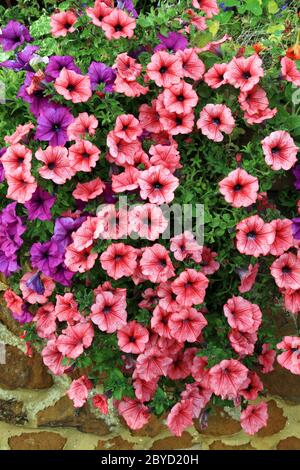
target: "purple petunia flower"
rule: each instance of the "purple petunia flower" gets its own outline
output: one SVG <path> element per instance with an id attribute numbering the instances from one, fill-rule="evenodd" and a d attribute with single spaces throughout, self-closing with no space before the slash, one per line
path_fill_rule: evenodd
<path id="1" fill-rule="evenodd" d="M 167 36 L 161 35 L 163 34 L 158 34 L 157 36 L 160 40 L 160 44 L 156 45 L 154 49 L 155 52 L 165 50 L 167 50 L 175 52 L 179 50 L 184 50 L 188 45 L 188 41 L 181 33 L 175 32 L 169 32 Z"/>
<path id="2" fill-rule="evenodd" d="M 292 225 L 292 232 L 294 239 L 299 240 L 300 240 L 300 217 L 297 217 L 292 219 L 293 224 Z"/>
<path id="3" fill-rule="evenodd" d="M 50 103 L 49 99 L 44 96 L 44 89 L 42 88 L 35 91 L 31 94 L 28 94 L 26 88 L 30 86 L 32 79 L 34 75 L 34 72 L 27 72 L 25 80 L 23 84 L 20 88 L 17 96 L 23 99 L 23 101 L 30 103 L 30 110 L 35 117 L 39 116 L 39 115 L 49 107 Z"/>
<path id="4" fill-rule="evenodd" d="M 111 183 L 106 183 L 105 186 L 105 188 L 102 194 L 102 195 L 104 199 L 105 203 L 110 204 L 116 204 L 117 200 L 116 194 L 113 192 Z"/>
<path id="5" fill-rule="evenodd" d="M 4 208 L 0 214 L 0 250 L 5 253 L 8 257 L 16 253 L 23 243 L 21 236 L 25 231 L 26 229 L 22 222 L 21 218 L 16 214 L 16 207 L 17 203 L 15 202 L 8 205 Z"/>
<path id="6" fill-rule="evenodd" d="M 87 218 L 83 216 L 76 219 L 69 217 L 61 217 L 56 219 L 55 224 L 54 230 L 54 234 L 52 238 L 56 243 L 61 244 L 64 248 L 72 242 L 72 238 L 71 236 L 72 232 L 76 231 Z"/>
<path id="7" fill-rule="evenodd" d="M 4 51 L 8 51 L 16 49 L 20 45 L 21 45 L 26 41 L 31 41 L 32 39 L 27 28 L 23 25 L 17 21 L 11 20 L 6 26 L 6 27 L 1 30 L 0 35 L 0 43 Z"/>
<path id="8" fill-rule="evenodd" d="M 52 279 L 57 282 L 58 282 L 64 286 L 69 287 L 70 287 L 72 283 L 71 281 L 75 273 L 70 271 L 65 265 L 64 263 L 61 263 L 56 269 L 54 273 L 52 273 Z"/>
<path id="9" fill-rule="evenodd" d="M 296 179 L 294 183 L 295 188 L 298 190 L 300 190 L 300 165 L 296 165 L 292 171 L 293 171 L 293 175 L 294 175 Z"/>
<path id="10" fill-rule="evenodd" d="M 134 7 L 133 1 L 131 0 L 117 0 L 117 8 L 125 10 L 124 9 L 134 18 L 138 18 L 138 14 Z"/>
<path id="11" fill-rule="evenodd" d="M 103 92 L 113 92 L 113 85 L 116 78 L 116 73 L 113 68 L 107 67 L 104 63 L 93 61 L 90 65 L 88 70 L 88 74 L 90 78 L 92 90 L 96 90 L 101 83 L 105 84 Z"/>
<path id="12" fill-rule="evenodd" d="M 74 118 L 70 112 L 68 108 L 62 106 L 51 104 L 51 106 L 43 110 L 43 113 L 38 116 L 37 121 L 37 129 L 35 135 L 36 140 L 48 141 L 51 146 L 63 146 L 68 140 L 67 129 L 70 124 L 74 121 Z"/>
<path id="13" fill-rule="evenodd" d="M 28 64 L 33 57 L 35 53 L 39 48 L 40 47 L 36 46 L 27 45 L 24 49 L 24 50 L 16 54 L 16 58 L 12 60 L 8 60 L 1 62 L 0 63 L 0 67 L 12 69 L 16 71 L 26 70 L 27 71 L 32 71 L 32 67 Z"/>
<path id="14" fill-rule="evenodd" d="M 41 274 L 38 270 L 31 278 L 26 281 L 26 286 L 40 295 L 43 295 L 45 291 L 45 288 L 43 283 L 41 279 Z"/>
<path id="15" fill-rule="evenodd" d="M 74 62 L 74 60 L 72 56 L 54 56 L 50 57 L 49 62 L 45 70 L 46 78 L 47 81 L 51 81 L 56 79 L 59 75 L 62 69 L 65 68 L 69 70 L 71 70 L 77 73 L 81 74 L 81 70 L 80 69 Z"/>
<path id="16" fill-rule="evenodd" d="M 22 307 L 22 312 L 23 313 L 19 314 L 12 312 L 12 317 L 21 324 L 23 324 L 31 322 L 33 318 L 32 314 L 30 313 L 25 304 Z"/>
<path id="17" fill-rule="evenodd" d="M 30 252 L 31 258 L 31 263 L 34 268 L 36 268 L 47 276 L 53 277 L 51 276 L 56 270 L 57 266 L 63 262 L 63 256 L 58 245 L 55 241 L 51 240 L 43 243 L 34 243 L 31 248 Z"/>
<path id="18" fill-rule="evenodd" d="M 57 197 L 53 196 L 46 191 L 42 190 L 43 189 L 38 186 L 36 190 L 33 194 L 30 200 L 25 203 L 24 205 L 28 212 L 29 221 L 30 220 L 38 219 L 43 220 L 51 220 L 51 209 L 55 202 L 56 198 Z"/>
<path id="19" fill-rule="evenodd" d="M 13 273 L 19 270 L 20 267 L 17 261 L 17 257 L 14 253 L 14 255 L 7 256 L 1 249 L 0 251 L 0 272 L 4 274 L 4 276 L 8 277 Z"/>

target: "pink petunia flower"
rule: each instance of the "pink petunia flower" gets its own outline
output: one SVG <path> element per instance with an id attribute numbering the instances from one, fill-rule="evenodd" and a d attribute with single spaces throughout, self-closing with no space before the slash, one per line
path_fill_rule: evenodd
<path id="1" fill-rule="evenodd" d="M 228 338 L 233 349 L 241 358 L 248 355 L 252 355 L 254 352 L 255 344 L 257 340 L 257 336 L 256 332 L 242 332 L 237 329 L 231 329 L 228 335 Z"/>
<path id="2" fill-rule="evenodd" d="M 79 379 L 73 380 L 69 389 L 67 392 L 68 397 L 72 400 L 75 408 L 79 408 L 83 406 L 86 402 L 88 398 L 89 391 L 92 390 L 93 386 L 92 382 L 85 376 L 81 376 Z"/>
<path id="3" fill-rule="evenodd" d="M 179 311 L 171 314 L 169 318 L 168 323 L 170 329 L 170 333 L 171 337 L 175 338 L 179 342 L 195 342 L 201 333 L 202 329 L 208 324 L 202 313 L 191 307 L 182 307 Z"/>
<path id="4" fill-rule="evenodd" d="M 108 333 L 112 333 L 125 326 L 127 318 L 126 305 L 126 299 L 120 296 L 115 296 L 110 292 L 104 292 L 97 295 L 96 299 L 96 303 L 92 305 L 91 309 L 91 313 L 90 317 L 94 324 L 98 326 L 101 331 L 105 331 Z"/>
<path id="5" fill-rule="evenodd" d="M 73 11 L 61 11 L 61 12 L 53 14 L 50 19 L 51 33 L 53 37 L 61 37 L 59 36 L 65 37 L 69 33 L 76 31 L 74 25 L 77 21 L 77 17 Z"/>
<path id="6" fill-rule="evenodd" d="M 193 305 L 200 304 L 204 301 L 205 296 L 205 292 L 209 282 L 207 278 L 204 274 L 193 269 L 188 268 L 184 271 L 173 281 L 172 286 L 172 290 L 176 295 L 176 299 L 177 303 L 183 306 L 188 307 Z"/>
<path id="7" fill-rule="evenodd" d="M 102 0 L 96 0 L 94 5 L 95 6 L 86 8 L 86 13 L 92 20 L 92 22 L 95 26 L 102 27 L 102 23 L 104 18 L 110 14 L 113 10 L 113 8 L 107 4 Z"/>
<path id="8" fill-rule="evenodd" d="M 41 177 L 45 179 L 50 180 L 57 184 L 63 184 L 75 174 L 73 169 L 71 168 L 70 163 L 68 157 L 68 152 L 67 148 L 58 146 L 55 147 L 49 146 L 44 150 L 40 149 L 36 152 L 35 156 L 37 160 L 38 160 L 45 164 L 41 167 L 40 167 L 38 171 Z"/>
<path id="9" fill-rule="evenodd" d="M 154 347 L 146 349 L 143 353 L 138 356 L 136 364 L 136 371 L 139 377 L 144 380 L 149 381 L 156 380 L 156 378 L 162 376 L 166 376 L 169 365 L 172 363 L 172 359 L 161 352 L 160 348 Z"/>
<path id="10" fill-rule="evenodd" d="M 250 381 L 248 378 L 248 369 L 242 364 L 237 360 L 231 359 L 229 360 L 223 360 L 218 364 L 212 367 L 209 371 L 209 377 L 211 389 L 215 395 L 219 396 L 223 399 L 233 399 L 237 397 L 240 391 L 249 385 Z"/>
<path id="11" fill-rule="evenodd" d="M 70 100 L 74 103 L 79 103 L 88 101 L 92 94 L 90 79 L 88 75 L 84 76 L 66 68 L 63 68 L 58 76 L 55 81 L 54 86 L 57 92 L 58 93 L 63 96 L 66 100 Z"/>
<path id="12" fill-rule="evenodd" d="M 273 366 L 276 356 L 276 351 L 270 348 L 270 346 L 267 342 L 262 345 L 262 350 L 260 355 L 258 357 L 258 361 L 262 368 L 261 372 L 265 374 L 272 372 L 274 370 L 274 366 Z"/>
<path id="13" fill-rule="evenodd" d="M 146 345 L 149 340 L 149 334 L 147 329 L 134 320 L 128 323 L 124 326 L 118 330 L 117 336 L 118 340 L 118 345 L 121 351 L 124 351 L 125 353 L 138 354 L 142 353 L 145 349 Z"/>
<path id="14" fill-rule="evenodd" d="M 170 258 L 168 252 L 165 247 L 157 243 L 144 249 L 140 262 L 141 271 L 143 275 L 147 277 L 151 282 L 156 283 L 164 282 L 175 275 L 174 269 Z"/>
<path id="15" fill-rule="evenodd" d="M 298 149 L 289 133 L 285 131 L 274 131 L 269 136 L 265 138 L 261 141 L 266 163 L 274 170 L 279 170 L 281 169 L 288 170 L 296 163 L 297 159 L 297 155 Z"/>
<path id="16" fill-rule="evenodd" d="M 198 56 L 194 48 L 188 48 L 190 49 L 178 50 L 175 54 L 182 60 L 183 77 L 190 78 L 194 80 L 201 80 L 205 71 L 205 66 L 201 59 Z"/>
<path id="17" fill-rule="evenodd" d="M 255 177 L 249 174 L 244 170 L 238 167 L 237 169 L 229 173 L 228 176 L 219 182 L 219 186 L 221 194 L 224 195 L 226 201 L 234 207 L 247 207 L 255 203 L 257 199 L 257 195 L 259 188 L 258 179 Z"/>
<path id="18" fill-rule="evenodd" d="M 64 358 L 63 354 L 59 351 L 56 344 L 56 340 L 52 340 L 54 339 L 48 341 L 47 345 L 43 349 L 41 354 L 43 359 L 43 363 L 47 366 L 54 375 L 59 376 L 63 375 L 66 370 L 67 370 L 68 366 L 62 366 L 62 362 Z"/>
<path id="19" fill-rule="evenodd" d="M 22 296 L 24 300 L 31 304 L 37 304 L 35 303 L 44 304 L 48 301 L 48 299 L 52 294 L 55 288 L 55 284 L 52 279 L 46 276 L 42 272 L 40 275 L 40 280 L 44 291 L 42 295 L 38 293 L 28 285 L 28 281 L 37 273 L 34 272 L 26 272 L 20 280 L 20 289 L 22 293 Z"/>
<path id="20" fill-rule="evenodd" d="M 10 145 L 14 145 L 22 141 L 29 133 L 35 127 L 33 123 L 29 122 L 29 123 L 22 125 L 18 125 L 15 131 L 12 135 L 4 137 L 4 141 Z"/>
<path id="21" fill-rule="evenodd" d="M 68 136 L 69 140 L 79 140 L 84 139 L 87 135 L 91 136 L 95 135 L 96 130 L 98 126 L 98 121 L 94 115 L 89 115 L 85 112 L 83 113 L 79 113 L 73 122 L 68 126 L 67 131 Z"/>
<path id="22" fill-rule="evenodd" d="M 220 266 L 220 263 L 214 259 L 218 256 L 218 254 L 207 247 L 202 248 L 200 264 L 201 266 L 201 272 L 206 275 L 208 275 L 212 274 L 218 270 Z M 199 262 L 198 255 L 197 257 L 193 255 L 192 254 L 192 258 L 197 262 Z"/>
<path id="23" fill-rule="evenodd" d="M 33 194 L 37 188 L 37 183 L 35 179 L 28 171 L 23 171 L 25 170 L 21 168 L 19 168 L 11 174 L 6 175 L 6 179 L 8 186 L 7 194 L 6 197 L 14 200 L 21 204 L 23 204 L 31 199 Z"/>
<path id="24" fill-rule="evenodd" d="M 118 76 L 128 81 L 134 81 L 140 76 L 142 69 L 142 65 L 138 63 L 135 59 L 131 57 L 126 53 L 122 53 L 117 56 L 115 63 L 113 67 L 117 69 Z"/>
<path id="25" fill-rule="evenodd" d="M 178 186 L 179 182 L 178 178 L 172 175 L 172 173 L 161 165 L 151 167 L 147 170 L 140 172 L 139 176 L 138 181 L 140 188 L 140 194 L 142 199 L 148 199 L 151 203 L 160 205 L 166 203 L 170 203 L 174 198 L 174 192 Z"/>
<path id="26" fill-rule="evenodd" d="M 283 254 L 273 262 L 270 268 L 271 273 L 277 285 L 281 289 L 292 289 L 296 290 L 300 288 L 300 261 L 298 257 L 293 253 L 289 252 Z"/>
<path id="27" fill-rule="evenodd" d="M 264 76 L 264 72 L 262 66 L 262 61 L 256 53 L 247 58 L 243 57 L 234 57 L 228 65 L 224 77 L 228 82 L 236 88 L 240 88 L 241 92 L 246 92 L 252 89 L 255 85 L 259 83 L 260 78 Z"/>
<path id="28" fill-rule="evenodd" d="M 256 257 L 269 254 L 270 247 L 275 239 L 275 231 L 272 225 L 263 221 L 258 215 L 254 215 L 247 218 L 238 223 L 237 226 L 236 245 L 239 252 L 248 255 Z"/>
<path id="29" fill-rule="evenodd" d="M 242 411 L 241 416 L 241 425 L 243 429 L 247 434 L 252 435 L 256 434 L 261 428 L 267 426 L 268 416 L 268 408 L 266 402 L 262 402 L 257 405 L 249 405 Z"/>
<path id="30" fill-rule="evenodd" d="M 207 18 L 211 18 L 219 13 L 219 10 L 218 5 L 216 0 L 192 0 L 192 4 L 194 8 L 202 10 L 205 14 L 206 14 Z"/>
<path id="31" fill-rule="evenodd" d="M 122 139 L 127 142 L 131 142 L 136 140 L 142 133 L 142 129 L 138 120 L 131 114 L 124 114 L 118 116 L 116 120 L 114 131 L 115 135 L 120 139 Z"/>
<path id="32" fill-rule="evenodd" d="M 261 380 L 257 374 L 256 372 L 251 371 L 249 374 L 250 383 L 246 389 L 240 391 L 240 395 L 244 397 L 247 400 L 255 400 L 258 398 L 259 392 L 263 392 L 264 386 Z"/>
<path id="33" fill-rule="evenodd" d="M 285 336 L 281 342 L 277 344 L 277 349 L 285 351 L 277 356 L 277 360 L 280 365 L 284 368 L 288 370 L 293 374 L 300 375 L 300 338 L 295 336 Z"/>
<path id="34" fill-rule="evenodd" d="M 94 199 L 103 193 L 103 192 L 105 188 L 105 183 L 98 177 L 86 183 L 77 183 L 75 190 L 72 192 L 72 196 L 76 199 L 86 202 Z"/>
<path id="35" fill-rule="evenodd" d="M 227 70 L 227 63 L 216 63 L 206 72 L 204 76 L 204 80 L 207 84 L 207 85 L 213 89 L 217 89 L 221 86 L 227 84 L 227 80 L 224 77 L 224 75 Z"/>
<path id="36" fill-rule="evenodd" d="M 183 399 L 173 407 L 168 415 L 167 420 L 167 425 L 170 430 L 175 436 L 180 437 L 185 429 L 193 425 L 194 404 L 193 399 Z"/>
<path id="37" fill-rule="evenodd" d="M 197 94 L 193 89 L 192 85 L 189 84 L 182 80 L 177 84 L 172 85 L 168 88 L 166 88 L 162 94 L 164 106 L 168 109 L 169 112 L 174 112 L 178 114 L 186 114 L 192 111 L 192 109 L 196 106 L 198 102 L 198 98 Z"/>
<path id="38" fill-rule="evenodd" d="M 140 401 L 125 397 L 118 403 L 117 407 L 118 413 L 123 417 L 130 429 L 137 430 L 142 428 L 149 421 L 150 417 L 150 413 L 148 408 L 142 403 Z"/>
<path id="39" fill-rule="evenodd" d="M 104 31 L 105 35 L 109 40 L 113 39 L 126 38 L 130 39 L 133 36 L 135 27 L 136 27 L 136 23 L 135 19 L 129 16 L 126 12 L 122 10 L 117 8 L 112 10 L 110 14 L 104 17 L 101 23 L 101 27 Z"/>
<path id="40" fill-rule="evenodd" d="M 75 172 L 81 171 L 86 172 L 91 172 L 96 165 L 100 155 L 100 149 L 87 140 L 78 140 L 74 145 L 70 146 L 69 151 L 69 163 L 72 168 Z"/>
<path id="41" fill-rule="evenodd" d="M 73 272 L 82 272 L 80 273 L 86 272 L 92 269 L 99 254 L 91 252 L 91 247 L 87 248 L 83 250 L 77 250 L 73 244 L 69 244 L 66 250 L 64 262 L 68 269 Z"/>
<path id="42" fill-rule="evenodd" d="M 250 90 L 246 92 L 241 92 L 238 98 L 241 108 L 245 112 L 250 115 L 254 115 L 261 111 L 267 110 L 269 103 L 268 99 L 265 91 L 261 87 L 255 86 Z"/>
<path id="43" fill-rule="evenodd" d="M 292 247 L 293 243 L 292 226 L 292 221 L 288 219 L 274 219 L 269 223 L 274 227 L 275 235 L 275 239 L 270 248 L 270 254 L 275 256 L 279 256 Z"/>
<path id="44" fill-rule="evenodd" d="M 224 138 L 223 133 L 231 134 L 235 125 L 235 121 L 229 108 L 222 104 L 207 104 L 200 113 L 200 117 L 197 122 L 197 128 L 201 130 L 202 134 L 207 136 L 211 140 L 217 142 L 221 142 Z"/>
<path id="45" fill-rule="evenodd" d="M 240 270 L 238 271 L 241 281 L 241 283 L 238 289 L 240 293 L 244 293 L 249 292 L 252 288 L 255 282 L 259 267 L 259 263 L 254 264 L 256 265 L 249 264 L 248 269 L 246 270 Z"/>
<path id="46" fill-rule="evenodd" d="M 300 289 L 295 290 L 291 289 L 288 289 L 284 291 L 284 306 L 286 310 L 295 315 L 297 315 L 300 311 Z"/>
<path id="47" fill-rule="evenodd" d="M 230 326 L 233 328 L 243 332 L 253 333 L 257 331 L 261 323 L 262 319 L 262 314 L 260 309 L 257 305 L 252 303 L 240 296 L 234 296 L 226 302 L 223 308 L 224 312 Z"/>
<path id="48" fill-rule="evenodd" d="M 96 408 L 102 413 L 106 415 L 108 414 L 108 401 L 107 397 L 103 394 L 96 394 L 98 395 L 94 395 L 92 401 L 95 408 Z"/>
<path id="49" fill-rule="evenodd" d="M 78 309 L 78 305 L 74 298 L 73 293 L 66 293 L 63 295 L 56 295 L 56 299 L 55 314 L 57 318 L 61 322 L 66 321 L 69 325 L 73 325 L 74 323 L 79 321 L 83 318 L 80 313 Z"/>
<path id="50" fill-rule="evenodd" d="M 124 276 L 131 276 L 136 268 L 137 264 L 137 250 L 131 246 L 123 243 L 113 243 L 100 255 L 100 262 L 102 267 L 107 273 L 111 277 L 116 280 Z"/>
<path id="51" fill-rule="evenodd" d="M 300 85 L 300 71 L 297 69 L 295 61 L 285 56 L 281 60 L 281 75 L 283 79 L 290 82 L 299 87 Z"/>
<path id="52" fill-rule="evenodd" d="M 160 87 L 168 88 L 172 85 L 179 83 L 184 74 L 182 66 L 182 61 L 180 57 L 176 55 L 173 55 L 165 51 L 160 51 L 153 54 L 151 58 L 151 62 L 147 66 L 146 71 L 149 78 L 154 81 L 156 85 Z"/>
<path id="53" fill-rule="evenodd" d="M 35 316 L 34 316 L 33 320 L 36 324 L 36 330 L 39 337 L 44 338 L 50 338 L 56 330 L 56 318 L 55 314 L 54 305 L 49 302 L 38 309 Z"/>
<path id="54" fill-rule="evenodd" d="M 115 193 L 119 193 L 127 191 L 132 191 L 138 188 L 138 180 L 140 172 L 138 169 L 133 166 L 129 165 L 125 170 L 125 171 L 116 175 L 112 175 L 112 189 Z"/>
<path id="55" fill-rule="evenodd" d="M 84 351 L 84 349 L 88 348 L 91 346 L 94 336 L 94 330 L 91 322 L 85 321 L 72 326 L 69 325 L 66 329 L 62 330 L 62 334 L 58 337 L 56 342 L 58 350 L 65 356 L 72 359 L 75 359 L 81 355 Z"/>

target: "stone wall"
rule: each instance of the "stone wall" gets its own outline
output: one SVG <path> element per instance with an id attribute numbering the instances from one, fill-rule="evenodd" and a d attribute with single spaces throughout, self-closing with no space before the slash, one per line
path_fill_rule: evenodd
<path id="1" fill-rule="evenodd" d="M 69 385 L 69 379 L 65 377 L 52 377 L 47 371 L 37 353 L 31 359 L 25 355 L 24 342 L 17 336 L 22 332 L 4 307 L 0 308 L 0 342 L 5 343 L 6 355 L 5 364 L 0 364 L 0 450 L 45 449 L 57 450 L 62 449 L 90 450 L 95 449 L 148 449 L 154 450 L 187 449 L 220 450 L 233 449 L 240 450 L 295 449 L 300 450 L 300 376 L 294 376 L 278 367 L 270 375 L 262 377 L 269 390 L 268 400 L 270 416 L 268 426 L 260 431 L 256 436 L 251 438 L 242 431 L 234 410 L 223 411 L 217 410 L 209 415 L 208 428 L 201 432 L 197 424 L 183 433 L 182 438 L 176 438 L 170 435 L 163 419 L 159 420 L 154 417 L 142 430 L 136 432 L 128 430 L 111 409 L 107 418 L 86 406 L 78 410 L 74 409 L 72 403 L 65 395 Z"/>

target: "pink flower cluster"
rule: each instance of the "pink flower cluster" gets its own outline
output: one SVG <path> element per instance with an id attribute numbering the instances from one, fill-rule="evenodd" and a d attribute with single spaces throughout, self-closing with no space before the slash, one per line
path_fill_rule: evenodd
<path id="1" fill-rule="evenodd" d="M 234 401 L 237 407 L 245 400 L 256 400 L 264 387 L 259 376 L 243 364 L 243 358 L 253 355 L 262 319 L 260 307 L 240 295 L 229 298 L 222 309 L 229 326 L 228 340 L 236 359 L 225 359 L 209 368 L 209 357 L 201 355 L 203 332 L 209 321 L 209 314 L 203 305 L 210 278 L 220 267 L 216 253 L 206 246 L 199 245 L 190 230 L 172 237 L 168 247 L 159 239 L 169 225 L 160 206 L 172 202 L 180 182 L 177 170 L 182 167 L 176 136 L 199 131 L 211 141 L 220 142 L 234 131 L 236 120 L 227 105 L 208 103 L 203 107 L 196 91 L 197 83 L 202 80 L 213 90 L 228 85 L 239 90 L 238 102 L 248 125 L 260 124 L 274 117 L 278 110 L 269 108 L 269 99 L 260 84 L 264 72 L 260 55 L 234 57 L 229 63 L 215 64 L 208 71 L 199 56 L 203 49 L 186 47 L 175 52 L 156 50 L 144 69 L 138 61 L 125 52 L 118 55 L 112 68 L 116 76 L 113 87 L 113 92 L 132 98 L 146 96 L 152 86 L 156 92 L 151 102 L 141 104 L 136 114 L 120 114 L 106 136 L 107 152 L 101 157 L 101 150 L 89 140 L 98 132 L 98 119 L 84 111 L 74 117 L 65 109 L 53 108 L 55 116 L 62 114 L 61 141 L 45 129 L 50 118 L 45 111 L 37 117 L 36 140 L 48 141 L 47 147 L 38 149 L 34 156 L 24 140 L 35 127 L 32 122 L 18 127 L 14 135 L 6 137 L 7 148 L 1 159 L 8 187 L 7 197 L 21 204 L 30 201 L 38 186 L 37 179 L 64 186 L 80 172 L 91 174 L 91 179 L 77 183 L 71 195 L 79 203 L 92 201 L 104 194 L 108 183 L 92 173 L 101 158 L 110 166 L 111 188 L 114 194 L 134 191 L 140 202 L 132 208 L 106 204 L 94 215 L 68 211 L 65 215 L 74 226 L 64 247 L 63 259 L 56 264 L 56 250 L 48 255 L 54 268 L 61 262 L 69 274 L 88 273 L 95 266 L 102 269 L 107 279 L 93 290 L 93 302 L 89 312 L 81 312 L 72 289 L 62 295 L 55 292 L 55 281 L 44 273 L 40 275 L 41 293 L 29 283 L 39 272 L 33 270 L 24 274 L 20 282 L 21 297 L 9 289 L 4 296 L 8 307 L 17 315 L 22 315 L 25 304 L 38 305 L 33 318 L 38 336 L 46 342 L 42 352 L 43 361 L 54 375 L 68 374 L 72 364 L 93 345 L 94 338 L 101 333 L 115 334 L 126 368 L 131 374 L 135 397 L 125 397 L 113 403 L 130 428 L 139 429 L 150 420 L 149 402 L 154 397 L 161 376 L 176 381 L 192 378 L 182 389 L 180 398 L 167 415 L 167 425 L 177 437 L 198 418 L 213 395 Z M 263 256 L 273 256 L 270 272 L 283 296 L 286 309 L 296 315 L 300 310 L 300 252 L 292 232 L 292 220 L 276 219 L 266 223 L 258 214 L 240 220 L 236 227 L 236 248 L 239 253 L 259 259 Z M 136 24 L 134 17 L 108 0 L 97 1 L 85 10 L 94 25 L 102 29 L 108 41 L 133 37 Z M 261 198 L 258 179 L 239 166 L 218 183 L 226 202 L 235 208 L 250 207 Z M 279 129 L 263 139 L 261 145 L 266 164 L 273 170 L 289 170 L 296 162 L 298 149 L 288 132 Z M 90 77 L 64 66 L 53 82 L 54 90 L 68 105 L 88 102 L 94 93 Z M 102 413 L 108 413 L 108 396 L 94 393 L 92 381 L 85 375 L 72 382 L 68 394 L 77 408 L 83 406 L 89 398 Z M 128 315 L 128 289 L 114 286 L 114 281 L 131 280 L 135 286 L 147 283 L 137 304 L 152 315 L 147 327 Z M 287 336 L 277 346 L 279 364 L 293 373 L 300 375 L 300 338 Z M 241 426 L 250 435 L 266 425 L 268 415 L 266 402 L 245 406 L 241 413 Z M 78 18 L 74 11 L 54 13 L 50 20 L 53 37 L 64 36 L 75 31 Z M 216 0 L 192 1 L 194 7 L 206 16 L 191 15 L 191 24 L 205 30 L 205 21 L 219 12 Z M 239 294 L 251 291 L 260 268 L 259 261 L 240 274 Z M 258 360 L 263 374 L 272 371 L 276 352 L 265 342 Z M 285 57 L 281 62 L 282 79 L 300 86 L 299 74 L 291 60 Z M 133 232 L 147 242 L 139 249 L 127 240 Z M 43 82 L 44 75 L 35 76 L 27 91 L 29 95 Z M 211 52 L 228 38 L 208 44 L 205 50 Z M 100 256 L 95 248 L 100 239 L 107 244 Z M 39 162 L 37 177 L 32 174 L 33 157 Z M 152 142 L 148 152 L 143 144 L 147 138 Z M 46 263 L 42 255 L 35 263 Z M 200 101 L 201 111 L 196 114 L 195 109 Z"/>

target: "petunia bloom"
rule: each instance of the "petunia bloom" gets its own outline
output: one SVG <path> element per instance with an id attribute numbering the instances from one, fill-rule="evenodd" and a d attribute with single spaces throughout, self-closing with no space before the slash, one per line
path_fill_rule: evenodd
<path id="1" fill-rule="evenodd" d="M 226 201 L 234 207 L 247 207 L 255 203 L 257 199 L 257 194 L 259 189 L 258 180 L 257 178 L 249 174 L 244 170 L 238 167 L 237 169 L 229 173 L 228 176 L 219 182 L 219 186 L 221 194 L 224 195 Z"/>

